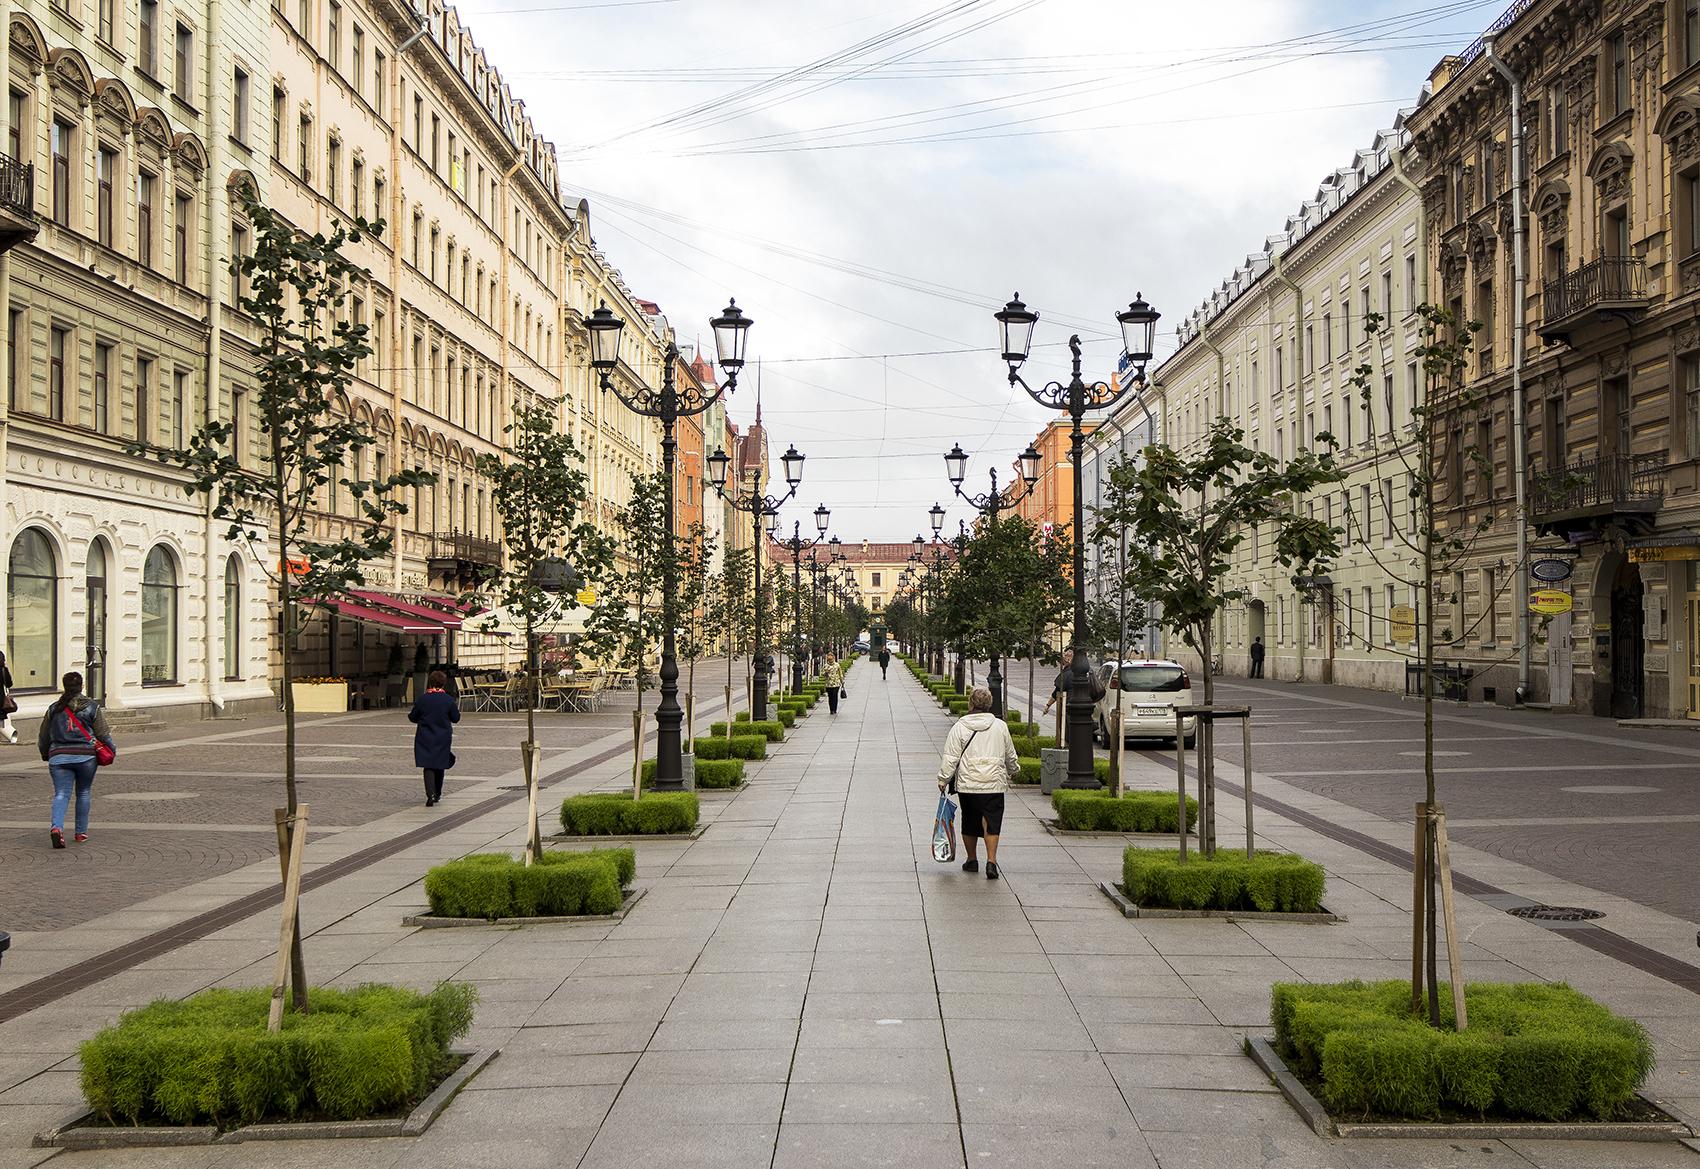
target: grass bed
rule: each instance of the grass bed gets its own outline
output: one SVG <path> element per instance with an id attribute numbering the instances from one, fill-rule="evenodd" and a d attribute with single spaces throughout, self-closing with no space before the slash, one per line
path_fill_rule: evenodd
<path id="1" fill-rule="evenodd" d="M 1410 1014 L 1410 984 L 1404 980 L 1372 983 L 1275 984 L 1270 1009 L 1278 1052 L 1330 1109 L 1368 1117 L 1425 1120 L 1460 1114 L 1473 1120 L 1488 1116 L 1546 1121 L 1636 1118 L 1636 1094 L 1654 1065 L 1654 1052 L 1644 1028 L 1563 984 L 1470 983 L 1465 989 L 1470 1025 L 1464 1032 L 1455 1031 L 1451 988 L 1441 988 L 1442 1029 Z"/>
<path id="2" fill-rule="evenodd" d="M 716 737 L 699 738 L 693 743 L 698 761 L 731 759 L 746 760 L 765 760 L 767 755 L 767 739 L 763 735 L 745 734 L 735 734 L 730 739 L 724 738 L 724 727 Z"/>
<path id="3" fill-rule="evenodd" d="M 478 993 L 469 984 L 445 983 L 429 994 L 375 983 L 347 990 L 312 988 L 307 1013 L 287 1012 L 279 1034 L 266 1031 L 271 988 L 204 991 L 182 1001 L 159 1001 L 129 1013 L 80 1046 L 82 1090 L 95 1113 L 110 1124 L 236 1125 L 317 1117 L 342 1121 L 390 1114 L 415 1104 L 454 1066 L 447 1047 L 469 1029 Z"/>
<path id="4" fill-rule="evenodd" d="M 425 889 L 433 915 L 456 918 L 548 917 L 611 914 L 620 907 L 624 890 L 635 874 L 634 850 L 627 848 L 574 852 L 547 852 L 531 867 L 505 853 L 476 854 L 432 868 L 425 877 Z"/>
<path id="5" fill-rule="evenodd" d="M 688 833 L 696 827 L 700 815 L 697 796 L 690 792 L 656 793 L 634 801 L 629 792 L 614 793 L 592 793 L 568 797 L 563 801 L 561 817 L 564 834 L 583 836 L 612 835 L 663 835 Z"/>
<path id="6" fill-rule="evenodd" d="M 737 787 L 745 779 L 744 760 L 735 758 L 723 758 L 713 759 L 698 757 L 695 763 L 695 783 L 698 789 L 725 789 Z M 657 760 L 644 760 L 642 771 L 642 784 L 646 789 L 653 787 L 658 766 Z M 698 746 L 710 740 L 699 740 Z"/>
<path id="7" fill-rule="evenodd" d="M 1086 792 L 1058 789 L 1050 797 L 1061 827 L 1067 830 L 1154 833 L 1176 833 L 1177 801 L 1175 795 L 1148 791 L 1128 792 L 1118 799 L 1105 792 Z M 1187 828 L 1192 829 L 1197 819 L 1197 800 L 1187 797 Z"/>
<path id="8" fill-rule="evenodd" d="M 1295 854 L 1260 853 L 1248 860 L 1243 850 L 1219 849 L 1211 859 L 1190 850 L 1183 864 L 1177 850 L 1131 847 L 1124 851 L 1123 890 L 1136 905 L 1152 908 L 1310 913 L 1319 912 L 1326 879 L 1322 867 Z"/>

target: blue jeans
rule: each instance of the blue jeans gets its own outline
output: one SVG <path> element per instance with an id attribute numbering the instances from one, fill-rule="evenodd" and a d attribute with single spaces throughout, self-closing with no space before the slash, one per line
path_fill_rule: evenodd
<path id="1" fill-rule="evenodd" d="M 75 832 L 82 835 L 87 832 L 92 795 L 92 787 L 98 767 L 95 756 L 56 756 L 48 766 L 54 786 L 54 796 L 52 806 L 52 827 L 63 830 L 66 812 L 74 789 L 76 799 L 75 818 Z"/>

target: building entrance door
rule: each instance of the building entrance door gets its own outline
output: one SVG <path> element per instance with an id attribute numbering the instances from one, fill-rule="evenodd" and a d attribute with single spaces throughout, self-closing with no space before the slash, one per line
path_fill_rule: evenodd
<path id="1" fill-rule="evenodd" d="M 1700 639 L 1700 596 L 1700 592 L 1691 592 L 1686 595 L 1688 662 L 1687 672 L 1688 692 L 1687 714 L 1690 719 L 1700 719 Z"/>
<path id="2" fill-rule="evenodd" d="M 1613 582 L 1611 597 L 1612 634 L 1611 641 L 1612 669 L 1611 715 L 1616 718 L 1641 718 L 1643 708 L 1643 591 L 1639 568 L 1627 560 L 1618 569 Z"/>
<path id="3" fill-rule="evenodd" d="M 85 600 L 87 608 L 85 635 L 86 656 L 85 687 L 87 693 L 93 700 L 104 705 L 106 698 L 107 614 L 107 559 L 103 543 L 97 539 L 90 546 L 86 568 Z"/>

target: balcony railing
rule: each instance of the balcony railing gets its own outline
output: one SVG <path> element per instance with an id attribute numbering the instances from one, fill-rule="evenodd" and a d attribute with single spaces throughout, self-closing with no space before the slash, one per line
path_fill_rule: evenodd
<path id="1" fill-rule="evenodd" d="M 431 557 L 432 561 L 453 561 L 463 564 L 483 566 L 498 566 L 501 562 L 501 546 L 498 541 L 463 533 L 455 532 L 435 535 Z"/>
<path id="2" fill-rule="evenodd" d="M 1643 261 L 1637 257 L 1603 256 L 1572 270 L 1563 272 L 1545 283 L 1542 334 L 1562 333 L 1565 327 L 1583 313 L 1596 310 L 1645 308 L 1647 299 Z"/>
<path id="3" fill-rule="evenodd" d="M 1663 453 L 1637 456 L 1609 456 L 1581 459 L 1534 476 L 1531 495 L 1532 513 L 1537 521 L 1565 516 L 1584 516 L 1592 514 L 1643 513 L 1655 510 L 1664 498 L 1667 462 Z"/>
<path id="4" fill-rule="evenodd" d="M 33 197 L 34 167 L 32 163 L 22 162 L 8 155 L 0 154 L 0 207 L 17 215 L 33 218 Z"/>

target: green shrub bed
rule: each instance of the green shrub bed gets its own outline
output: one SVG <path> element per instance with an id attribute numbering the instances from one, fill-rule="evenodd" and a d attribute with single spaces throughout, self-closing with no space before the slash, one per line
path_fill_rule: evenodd
<path id="1" fill-rule="evenodd" d="M 949 712 L 953 715 L 958 716 L 966 715 L 969 711 L 969 701 L 966 699 L 950 699 L 947 704 Z"/>
<path id="2" fill-rule="evenodd" d="M 487 919 L 611 914 L 621 906 L 623 890 L 636 873 L 633 849 L 625 848 L 575 852 L 547 852 L 530 867 L 505 853 L 476 854 L 430 869 L 423 884 L 433 913 L 442 917 Z"/>
<path id="3" fill-rule="evenodd" d="M 1219 849 L 1208 859 L 1191 850 L 1183 863 L 1177 850 L 1131 847 L 1124 851 L 1123 890 L 1139 907 L 1309 913 L 1318 912 L 1326 881 L 1322 867 L 1295 854 L 1260 853 L 1248 860 L 1243 850 Z"/>
<path id="4" fill-rule="evenodd" d="M 1470 1026 L 1463 1032 L 1455 1031 L 1451 988 L 1442 988 L 1442 1029 L 1410 1014 L 1410 984 L 1404 981 L 1312 985 L 1279 983 L 1272 988 L 1271 1011 L 1277 1049 L 1297 1074 L 1311 1084 L 1328 1107 L 1341 1113 L 1430 1120 L 1448 1113 L 1555 1121 L 1589 1118 L 1608 1120 L 1621 1116 L 1654 1066 L 1654 1052 L 1644 1028 L 1563 984 L 1469 984 L 1464 988 Z"/>
<path id="5" fill-rule="evenodd" d="M 759 735 L 771 742 L 783 742 L 785 735 L 784 725 L 777 719 L 757 721 L 744 720 L 734 723 L 732 729 L 739 735 L 755 736 Z M 729 726 L 724 722 L 711 723 L 710 736 L 725 737 Z"/>
<path id="6" fill-rule="evenodd" d="M 95 1113 L 112 1124 L 233 1125 L 309 1118 L 356 1119 L 397 1113 L 420 1100 L 455 1065 L 447 1047 L 470 1028 L 478 993 L 469 984 L 443 983 L 428 995 L 400 987 L 372 984 L 346 990 L 313 987 L 308 994 L 309 1011 L 286 1013 L 280 1033 L 267 1032 L 271 988 L 210 989 L 180 1001 L 158 1001 L 129 1013 L 80 1046 L 82 1090 Z"/>
<path id="7" fill-rule="evenodd" d="M 1040 750 L 1047 749 L 1055 749 L 1058 745 L 1055 735 L 1028 735 L 1014 736 L 1014 741 L 1018 754 L 1037 758 Z"/>
<path id="8" fill-rule="evenodd" d="M 793 727 L 798 716 L 796 711 L 790 708 L 782 706 L 775 710 L 775 721 L 780 722 L 782 729 L 789 729 Z"/>
<path id="9" fill-rule="evenodd" d="M 1023 785 L 1038 785 L 1041 781 L 1041 759 L 1024 756 L 1018 756 L 1018 762 L 1020 766 L 1020 776 L 1011 782 Z"/>
<path id="10" fill-rule="evenodd" d="M 745 780 L 745 764 L 742 759 L 730 758 L 719 758 L 713 759 L 698 757 L 695 762 L 695 784 L 700 789 L 726 789 L 736 787 Z M 642 783 L 645 788 L 653 787 L 658 765 L 656 759 L 645 760 L 642 769 Z M 710 742 L 724 742 L 724 740 L 699 740 L 697 746 Z"/>
<path id="11" fill-rule="evenodd" d="M 724 737 L 724 724 L 719 724 L 721 728 L 713 737 L 699 738 L 693 744 L 698 761 L 731 759 L 746 760 L 764 760 L 767 756 L 767 740 L 765 736 L 752 734 L 737 734 L 728 739 Z"/>
<path id="12" fill-rule="evenodd" d="M 695 794 L 690 792 L 656 793 L 634 801 L 630 792 L 592 793 L 568 797 L 563 801 L 561 817 L 564 834 L 580 836 L 613 835 L 659 835 L 688 833 L 697 826 L 700 805 Z"/>
<path id="13" fill-rule="evenodd" d="M 1089 792 L 1060 789 L 1052 793 L 1052 803 L 1061 827 L 1068 830 L 1151 833 L 1176 833 L 1177 801 L 1173 794 L 1148 791 L 1127 792 L 1119 799 L 1106 792 Z M 1197 800 L 1187 797 L 1187 828 L 1193 828 L 1197 818 Z"/>
<path id="14" fill-rule="evenodd" d="M 734 716 L 734 722 L 744 723 L 751 721 L 751 713 L 748 711 L 739 711 Z M 724 731 L 724 724 L 719 724 L 722 728 L 722 734 Z"/>

